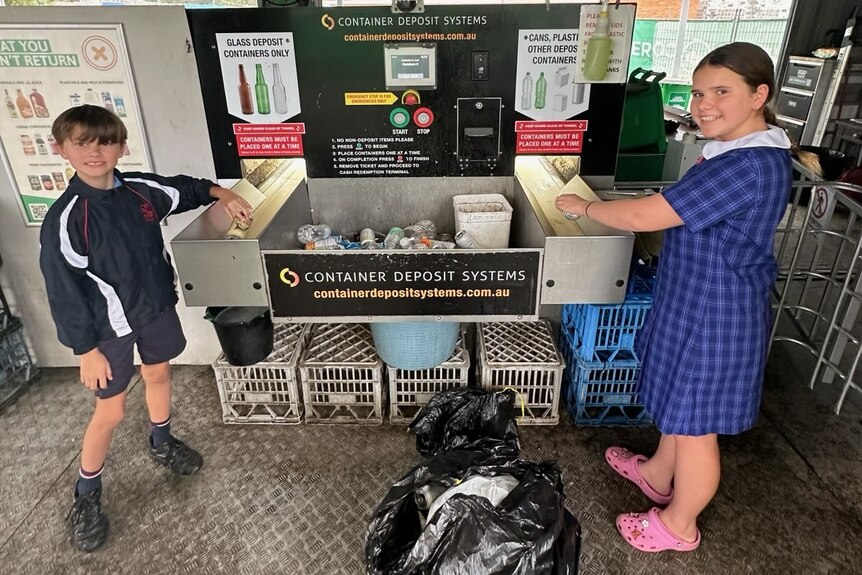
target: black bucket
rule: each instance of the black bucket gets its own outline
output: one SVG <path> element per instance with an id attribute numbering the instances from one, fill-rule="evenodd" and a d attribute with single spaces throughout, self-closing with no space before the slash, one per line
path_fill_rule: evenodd
<path id="1" fill-rule="evenodd" d="M 205 317 L 213 323 L 226 360 L 233 365 L 242 366 L 254 364 L 263 360 L 273 351 L 274 329 L 269 310 L 265 307 L 209 307 Z"/>

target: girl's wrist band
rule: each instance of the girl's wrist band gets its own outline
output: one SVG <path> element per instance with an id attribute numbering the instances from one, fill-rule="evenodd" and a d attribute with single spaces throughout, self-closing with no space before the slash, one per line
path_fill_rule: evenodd
<path id="1" fill-rule="evenodd" d="M 584 212 L 584 216 L 589 217 L 588 212 L 589 207 L 594 203 L 596 203 L 594 201 L 590 201 L 585 205 Z"/>

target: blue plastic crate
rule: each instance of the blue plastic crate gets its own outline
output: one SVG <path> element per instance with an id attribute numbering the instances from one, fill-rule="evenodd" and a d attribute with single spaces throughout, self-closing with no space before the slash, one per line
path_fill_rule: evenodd
<path id="1" fill-rule="evenodd" d="M 633 350 L 636 337 L 652 304 L 652 294 L 630 294 L 622 304 L 569 304 L 564 306 L 561 319 L 566 338 L 570 341 L 580 357 L 592 359 L 596 352 L 601 352 L 601 361 L 614 361 L 620 352 Z"/>
<path id="2" fill-rule="evenodd" d="M 654 294 L 657 277 L 657 271 L 656 267 L 637 264 L 633 266 L 627 289 L 627 294 Z"/>
<path id="3" fill-rule="evenodd" d="M 637 381 L 640 369 L 640 362 L 633 352 L 628 352 L 618 355 L 615 361 L 601 361 L 597 353 L 589 360 L 580 357 L 567 339 L 561 336 L 560 349 L 567 365 L 564 375 L 564 385 L 567 407 L 571 417 L 577 425 L 604 426 L 628 426 L 649 425 L 652 421 L 637 393 Z"/>

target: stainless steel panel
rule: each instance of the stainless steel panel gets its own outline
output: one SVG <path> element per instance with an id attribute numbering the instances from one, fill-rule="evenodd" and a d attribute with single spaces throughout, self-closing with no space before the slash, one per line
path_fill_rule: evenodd
<path id="1" fill-rule="evenodd" d="M 173 241 L 172 246 L 186 306 L 268 306 L 265 288 L 265 280 L 257 240 L 203 240 L 201 241 Z"/>
<path id="2" fill-rule="evenodd" d="M 494 193 L 503 194 L 511 203 L 512 197 L 513 181 L 511 177 L 422 178 L 364 178 L 348 179 L 318 178 L 308 180 L 309 199 L 315 222 L 327 223 L 342 233 L 356 232 L 368 226 L 383 233 L 393 226 L 403 226 L 426 218 L 435 221 L 439 231 L 454 233 L 455 221 L 452 197 L 461 194 L 483 194 Z"/>
<path id="3" fill-rule="evenodd" d="M 627 236 L 595 237 L 549 237 L 546 242 L 543 275 L 543 289 L 540 304 L 584 303 L 618 303 L 624 300 L 633 247 L 634 235 Z"/>

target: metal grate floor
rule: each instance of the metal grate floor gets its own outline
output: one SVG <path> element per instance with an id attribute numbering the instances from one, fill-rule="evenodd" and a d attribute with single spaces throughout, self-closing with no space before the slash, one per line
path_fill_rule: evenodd
<path id="1" fill-rule="evenodd" d="M 175 368 L 175 427 L 177 435 L 202 451 L 206 465 L 196 477 L 179 479 L 152 465 L 145 452 L 147 425 L 142 382 L 137 382 L 130 392 L 126 418 L 116 434 L 105 477 L 104 506 L 111 520 L 111 534 L 105 547 L 87 556 L 69 548 L 62 523 L 70 505 L 72 481 L 77 470 L 80 438 L 90 413 L 89 393 L 78 384 L 76 369 L 46 369 L 41 379 L 0 415 L 5 432 L 0 444 L 0 574 L 249 574 L 268 573 L 337 575 L 363 573 L 363 544 L 367 518 L 390 485 L 420 459 L 404 426 L 359 427 L 334 425 L 246 426 L 222 424 L 219 399 L 210 365 Z M 695 553 L 647 555 L 631 550 L 614 531 L 613 518 L 619 512 L 646 509 L 648 501 L 607 468 L 602 456 L 605 446 L 618 443 L 646 452 L 658 439 L 653 429 L 576 428 L 563 416 L 558 427 L 522 427 L 523 456 L 532 460 L 557 458 L 563 469 L 568 506 L 581 521 L 584 538 L 580 569 L 587 574 L 671 574 L 853 573 L 862 562 L 862 441 L 862 402 L 851 398 L 839 418 L 830 413 L 836 390 L 823 386 L 808 392 L 802 374 L 811 372 L 805 358 L 778 348 L 769 366 L 763 414 L 756 429 L 740 436 L 722 438 L 723 474 L 718 496 L 701 517 L 703 544 Z"/>

